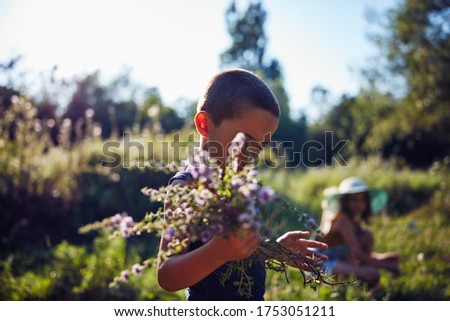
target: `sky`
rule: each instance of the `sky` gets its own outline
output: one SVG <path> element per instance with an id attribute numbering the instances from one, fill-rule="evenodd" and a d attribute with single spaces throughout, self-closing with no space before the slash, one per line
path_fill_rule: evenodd
<path id="1" fill-rule="evenodd" d="M 220 56 L 232 43 L 226 29 L 225 12 L 231 0 L 66 0 L 0 0 L 0 62 L 4 62 L 15 55 L 23 55 L 22 65 L 31 71 L 44 72 L 57 65 L 56 77 L 70 77 L 98 70 L 105 81 L 117 75 L 125 68 L 131 68 L 131 78 L 145 86 L 158 88 L 165 103 L 170 105 L 180 98 L 197 101 L 208 80 L 220 70 Z M 263 7 L 267 12 L 265 30 L 268 41 L 266 57 L 280 60 L 293 117 L 302 112 L 313 118 L 318 114 L 311 100 L 311 89 L 318 85 L 329 89 L 331 100 L 336 100 L 344 94 L 356 94 L 361 85 L 359 71 L 370 57 L 377 54 L 377 48 L 366 38 L 371 26 L 364 17 L 368 7 L 381 11 L 396 5 L 396 0 L 262 0 Z M 249 0 L 239 0 L 238 8 L 245 9 Z"/>

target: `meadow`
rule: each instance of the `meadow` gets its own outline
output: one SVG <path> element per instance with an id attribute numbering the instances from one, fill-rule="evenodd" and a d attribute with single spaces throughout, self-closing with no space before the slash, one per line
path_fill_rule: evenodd
<path id="1" fill-rule="evenodd" d="M 184 292 L 167 293 L 158 286 L 154 268 L 145 271 L 142 277 L 132 279 L 114 289 L 108 285 L 126 266 L 155 255 L 159 239 L 152 235 L 125 240 L 121 238 L 111 239 L 107 233 L 79 234 L 79 228 L 83 225 L 124 211 L 138 220 L 147 212 L 156 210 L 161 204 L 152 204 L 140 191 L 144 186 L 157 187 L 167 184 L 170 174 L 140 165 L 140 160 L 163 159 L 161 143 L 173 141 L 173 134 L 132 133 L 133 139 L 148 147 L 148 142 L 154 142 L 154 149 L 139 153 L 137 149 L 130 149 L 129 166 L 107 167 L 101 165 L 105 159 L 104 142 L 96 132 L 94 123 L 87 123 L 86 137 L 73 140 L 70 136 L 72 124 L 67 123 L 60 128 L 57 145 L 50 138 L 51 124 L 37 120 L 35 106 L 19 98 L 0 121 L 0 300 L 184 300 Z M 287 281 L 284 274 L 268 272 L 266 300 L 450 300 L 450 240 L 450 226 L 449 159 L 435 163 L 427 169 L 417 170 L 373 157 L 349 159 L 347 166 L 334 165 L 320 168 L 300 169 L 260 168 L 262 182 L 272 187 L 287 198 L 301 211 L 320 220 L 322 193 L 324 188 L 337 184 L 347 176 L 360 176 L 370 186 L 387 189 L 389 201 L 384 213 L 372 218 L 370 227 L 375 235 L 377 251 L 396 251 L 400 256 L 401 275 L 395 278 L 386 273 L 381 276 L 382 291 L 371 293 L 360 287 L 318 285 L 315 289 L 304 287 L 299 272 L 289 268 Z M 281 213 L 276 222 L 276 229 L 303 229 L 293 213 Z M 182 137 L 188 138 L 193 130 L 187 129 L 181 132 Z"/>

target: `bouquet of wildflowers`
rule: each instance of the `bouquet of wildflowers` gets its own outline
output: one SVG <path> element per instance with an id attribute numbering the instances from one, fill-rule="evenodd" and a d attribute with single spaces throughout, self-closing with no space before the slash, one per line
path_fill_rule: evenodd
<path id="1" fill-rule="evenodd" d="M 321 270 L 319 261 L 297 252 L 293 252 L 276 241 L 271 235 L 270 224 L 281 208 L 290 206 L 274 190 L 260 183 L 255 166 L 242 166 L 242 154 L 246 139 L 245 134 L 239 133 L 232 142 L 228 151 L 227 167 L 221 168 L 212 163 L 207 152 L 200 149 L 196 150 L 185 170 L 190 173 L 193 179 L 188 185 L 170 185 L 157 189 L 143 188 L 142 192 L 155 202 L 164 202 L 165 206 L 156 212 L 146 214 L 145 219 L 135 223 L 132 218 L 123 213 L 83 227 L 82 232 L 108 227 L 113 230 L 113 235 L 127 237 L 144 233 L 156 233 L 168 241 L 168 250 L 159 254 L 159 259 L 164 260 L 183 251 L 191 243 L 198 241 L 206 243 L 214 236 L 221 236 L 227 238 L 247 230 L 252 230 L 260 233 L 262 240 L 256 252 L 246 259 L 229 263 L 227 271 L 221 276 L 224 283 L 236 270 L 242 279 L 237 285 L 239 294 L 251 297 L 252 278 L 246 272 L 246 268 L 254 262 L 261 262 L 266 268 L 285 273 L 287 266 L 293 266 L 298 268 L 303 278 L 304 285 L 309 284 L 314 287 L 319 283 L 334 284 L 328 275 Z M 140 275 L 143 269 L 152 266 L 157 258 L 152 258 L 141 263 L 137 263 L 131 267 L 131 274 Z M 306 221 L 305 227 L 312 230 L 317 228 L 314 219 L 308 218 L 307 214 L 300 214 L 299 221 Z M 114 283 L 120 280 L 127 281 L 130 275 L 130 270 L 124 270 Z M 267 205 L 275 203 L 279 209 L 267 214 Z M 291 206 L 290 210 L 297 211 Z"/>

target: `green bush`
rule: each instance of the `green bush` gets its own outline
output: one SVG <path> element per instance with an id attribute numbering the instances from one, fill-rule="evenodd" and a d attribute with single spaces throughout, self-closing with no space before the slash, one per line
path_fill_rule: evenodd
<path id="1" fill-rule="evenodd" d="M 109 235 L 104 234 L 95 238 L 91 252 L 84 246 L 78 246 L 63 242 L 57 245 L 51 252 L 43 255 L 47 255 L 47 263 L 41 264 L 37 262 L 26 262 L 19 257 L 15 258 L 11 256 L 0 264 L 0 300 L 7 300 L 179 300 L 184 298 L 183 291 L 172 293 L 165 292 L 159 286 L 156 279 L 156 272 L 154 268 L 145 270 L 141 277 L 132 277 L 128 283 L 119 282 L 117 287 L 109 286 L 115 277 L 120 275 L 120 272 L 128 266 L 141 261 L 136 249 L 128 247 L 123 238 L 110 239 Z M 32 268 L 27 267 L 31 263 Z"/>

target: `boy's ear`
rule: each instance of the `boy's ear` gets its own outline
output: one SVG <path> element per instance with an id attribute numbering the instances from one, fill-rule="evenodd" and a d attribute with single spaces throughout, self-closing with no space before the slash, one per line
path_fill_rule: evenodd
<path id="1" fill-rule="evenodd" d="M 203 111 L 199 111 L 195 116 L 194 120 L 196 128 L 200 135 L 204 137 L 208 137 L 209 136 L 208 123 L 208 118 L 207 114 Z"/>

